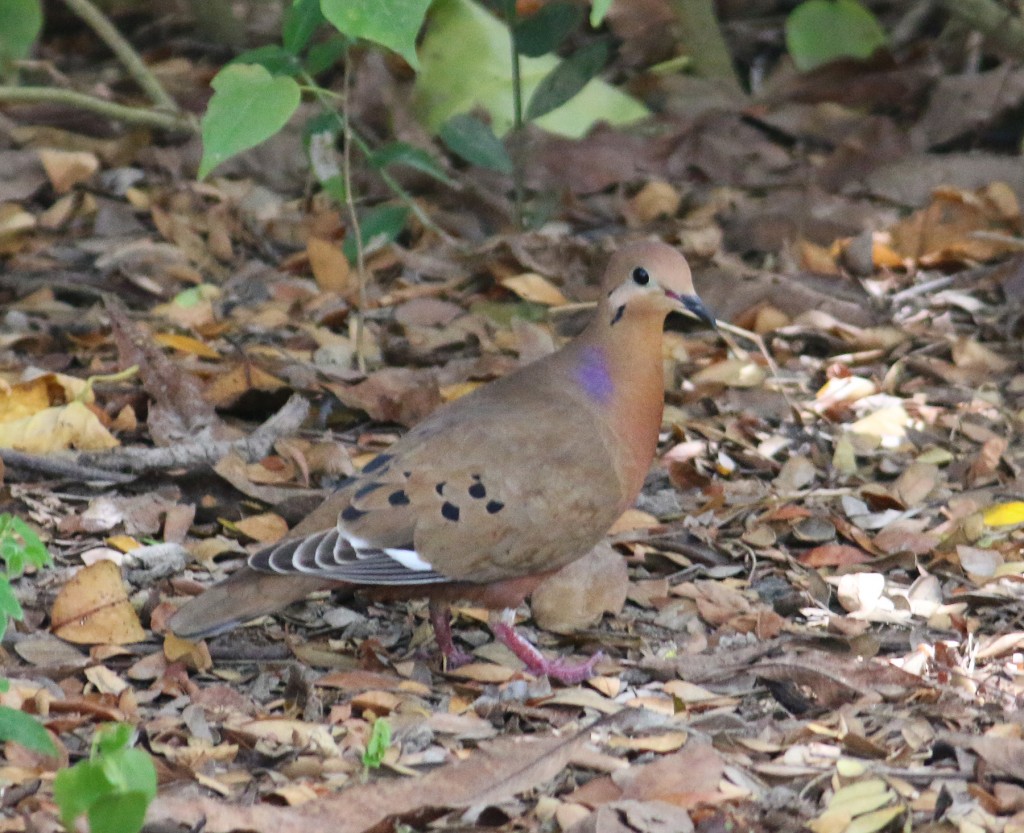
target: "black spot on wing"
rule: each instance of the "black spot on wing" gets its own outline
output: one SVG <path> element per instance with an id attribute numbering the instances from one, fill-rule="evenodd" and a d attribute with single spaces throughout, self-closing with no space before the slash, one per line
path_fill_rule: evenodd
<path id="1" fill-rule="evenodd" d="M 341 512 L 340 517 L 343 522 L 352 522 L 358 520 L 362 517 L 367 514 L 365 511 L 360 510 L 350 504 Z"/>
<path id="2" fill-rule="evenodd" d="M 441 508 L 441 513 L 444 518 L 451 521 L 458 521 L 460 516 L 460 511 L 458 506 L 446 501 Z"/>
<path id="3" fill-rule="evenodd" d="M 443 496 L 445 487 L 447 482 L 441 482 L 435 485 L 435 490 L 439 496 Z"/>
<path id="4" fill-rule="evenodd" d="M 486 497 L 486 488 L 482 482 L 476 482 L 469 487 L 468 492 L 472 498 L 479 499 Z"/>
<path id="5" fill-rule="evenodd" d="M 388 495 L 388 501 L 391 506 L 404 506 L 409 504 L 410 500 L 407 494 L 404 490 L 397 490 Z"/>
<path id="6" fill-rule="evenodd" d="M 495 514 L 499 512 L 504 508 L 505 504 L 502 502 L 494 500 L 490 500 L 485 506 L 486 510 L 489 514 Z"/>
<path id="7" fill-rule="evenodd" d="M 382 469 L 393 459 L 393 455 L 386 454 L 380 454 L 368 463 L 362 470 L 363 473 L 372 473 Z"/>

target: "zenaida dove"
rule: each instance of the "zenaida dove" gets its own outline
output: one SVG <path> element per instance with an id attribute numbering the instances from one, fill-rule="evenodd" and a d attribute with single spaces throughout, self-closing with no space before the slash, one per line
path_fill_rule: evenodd
<path id="1" fill-rule="evenodd" d="M 589 677 L 597 657 L 581 665 L 546 658 L 513 628 L 512 611 L 546 577 L 589 552 L 636 498 L 655 454 L 663 410 L 662 329 L 669 312 L 686 311 L 714 326 L 714 319 L 695 293 L 688 263 L 676 250 L 659 242 L 626 245 L 611 257 L 604 280 L 605 293 L 588 328 L 559 350 L 439 409 L 370 462 L 282 540 L 251 555 L 247 567 L 185 604 L 168 622 L 178 636 L 196 638 L 221 632 L 243 621 L 274 611 L 316 590 L 343 585 L 373 586 L 387 598 L 428 597 L 437 642 L 450 664 L 469 658 L 453 645 L 449 603 L 462 598 L 503 613 L 492 615 L 492 631 L 533 671 L 571 684 Z"/>

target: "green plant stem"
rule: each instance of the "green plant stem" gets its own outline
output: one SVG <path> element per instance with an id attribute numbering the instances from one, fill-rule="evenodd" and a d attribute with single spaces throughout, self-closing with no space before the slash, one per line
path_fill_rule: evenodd
<path id="1" fill-rule="evenodd" d="M 172 113 L 180 113 L 180 108 L 171 96 L 167 93 L 136 51 L 102 12 L 88 0 L 64 0 L 65 4 L 94 31 L 110 48 L 139 86 L 156 105 Z"/>
<path id="2" fill-rule="evenodd" d="M 505 6 L 511 54 L 513 105 L 513 139 L 512 146 L 514 204 L 515 220 L 518 227 L 522 230 L 524 223 L 524 206 L 525 196 L 523 150 L 520 146 L 523 139 L 523 116 L 522 83 L 519 49 L 515 29 L 517 19 L 516 0 L 506 0 Z"/>
<path id="3" fill-rule="evenodd" d="M 355 238 L 356 262 L 358 286 L 358 295 L 355 334 L 355 352 L 358 368 L 361 372 L 366 373 L 366 360 L 364 348 L 364 334 L 366 299 L 366 277 L 365 256 L 360 225 L 353 194 L 351 171 L 351 150 L 353 134 L 349 114 L 345 108 L 343 122 L 344 143 L 342 161 L 342 174 L 345 190 L 345 199 Z M 347 60 L 343 78 L 343 107 L 347 108 L 351 86 L 351 77 L 352 71 L 351 60 Z"/>
<path id="4" fill-rule="evenodd" d="M 435 233 L 448 244 L 456 244 L 455 240 L 431 219 L 415 201 L 410 193 L 398 183 L 391 174 L 384 169 L 378 169 L 379 175 L 393 193 L 406 204 L 422 225 Z M 345 130 L 346 119 L 339 114 L 332 99 L 341 99 L 338 95 L 318 85 L 312 77 L 303 71 L 300 76 L 303 82 L 303 89 L 311 92 L 325 110 L 333 115 L 340 127 Z M 350 128 L 350 135 L 354 145 L 366 159 L 372 159 L 372 150 L 368 144 L 354 128 Z"/>
<path id="5" fill-rule="evenodd" d="M 198 125 L 191 116 L 180 111 L 171 113 L 161 110 L 123 105 L 71 90 L 46 86 L 33 86 L 17 87 L 0 85 L 0 103 L 53 103 L 71 106 L 130 124 L 142 125 L 172 131 L 181 131 L 198 134 Z"/>
<path id="6" fill-rule="evenodd" d="M 1024 57 L 1024 22 L 1018 14 L 992 0 L 941 0 L 941 4 L 947 12 L 963 21 L 983 34 L 995 46 L 1015 57 Z"/>

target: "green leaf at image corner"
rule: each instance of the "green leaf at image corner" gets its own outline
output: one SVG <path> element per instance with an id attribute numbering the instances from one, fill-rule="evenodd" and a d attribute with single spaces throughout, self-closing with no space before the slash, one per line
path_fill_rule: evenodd
<path id="1" fill-rule="evenodd" d="M 43 726 L 34 718 L 30 715 L 10 707 L 0 706 L 0 742 L 13 741 L 29 749 L 45 754 L 51 755 L 56 754 L 56 748 L 51 738 Z"/>
<path id="2" fill-rule="evenodd" d="M 509 175 L 513 172 L 513 163 L 504 145 L 487 124 L 470 114 L 459 114 L 452 117 L 440 126 L 438 133 L 443 143 L 454 153 L 462 159 L 472 164 Z"/>
<path id="3" fill-rule="evenodd" d="M 5 66 L 12 62 L 28 57 L 41 30 L 43 22 L 42 6 L 40 0 L 0 0 L 0 21 L 4 22 L 0 30 L 0 72 L 5 71 Z"/>
<path id="4" fill-rule="evenodd" d="M 392 50 L 404 58 L 414 70 L 420 69 L 416 49 L 416 39 L 432 0 L 321 0 L 321 8 L 326 19 L 341 32 L 349 37 L 366 39 Z"/>
<path id="5" fill-rule="evenodd" d="M 787 48 L 797 68 L 805 72 L 843 57 L 865 59 L 887 43 L 887 36 L 875 16 L 856 0 L 806 0 L 791 12 L 786 21 L 785 32 Z"/>
<path id="6" fill-rule="evenodd" d="M 211 83 L 214 93 L 201 123 L 203 155 L 198 174 L 200 179 L 204 178 L 218 165 L 235 155 L 259 144 L 277 133 L 288 121 L 299 105 L 301 96 L 299 85 L 291 77 L 275 77 L 261 65 L 227 65 L 216 75 Z"/>

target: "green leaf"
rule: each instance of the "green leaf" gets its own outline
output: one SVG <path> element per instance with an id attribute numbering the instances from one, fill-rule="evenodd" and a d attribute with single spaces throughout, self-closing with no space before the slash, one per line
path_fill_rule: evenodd
<path id="1" fill-rule="evenodd" d="M 416 39 L 432 0 L 321 0 L 321 7 L 324 15 L 340 32 L 354 38 L 363 38 L 388 48 L 402 56 L 414 70 L 419 70 L 419 62 L 416 52 Z"/>
<path id="2" fill-rule="evenodd" d="M 345 55 L 351 43 L 350 39 L 341 35 L 337 35 L 311 47 L 307 54 L 305 62 L 306 70 L 310 75 L 314 76 L 332 66 Z"/>
<path id="3" fill-rule="evenodd" d="M 376 207 L 360 218 L 360 228 L 362 244 L 365 251 L 373 251 L 387 243 L 395 240 L 404 228 L 409 209 L 401 205 L 384 205 Z M 354 236 L 350 235 L 345 238 L 342 247 L 344 253 L 351 263 L 355 263 L 357 259 L 356 246 Z"/>
<path id="4" fill-rule="evenodd" d="M 51 755 L 56 754 L 56 748 L 51 738 L 43 726 L 30 715 L 15 709 L 0 705 L 0 741 L 13 741 L 29 749 L 45 754 Z"/>
<path id="5" fill-rule="evenodd" d="M 33 528 L 28 525 L 23 519 L 16 517 L 11 517 L 10 528 L 20 537 L 23 544 L 23 554 L 34 567 L 43 567 L 52 563 L 52 559 L 45 545 Z"/>
<path id="6" fill-rule="evenodd" d="M 529 120 L 534 120 L 560 107 L 579 93 L 591 79 L 597 75 L 607 62 L 609 49 L 606 41 L 598 41 L 581 49 L 563 61 L 540 82 L 529 101 L 525 116 Z"/>
<path id="7" fill-rule="evenodd" d="M 612 0 L 593 0 L 589 20 L 591 27 L 596 28 L 601 25 L 611 5 Z"/>
<path id="8" fill-rule="evenodd" d="M 0 574 L 0 617 L 4 622 L 5 627 L 7 617 L 20 621 L 23 617 L 23 611 L 19 602 L 14 594 L 9 580 L 6 575 Z"/>
<path id="9" fill-rule="evenodd" d="M 302 70 L 302 66 L 296 56 L 278 45 L 272 44 L 244 51 L 229 62 L 229 65 L 259 65 L 266 69 L 272 76 L 294 76 Z"/>
<path id="10" fill-rule="evenodd" d="M 204 178 L 218 165 L 227 159 L 262 142 L 279 131 L 288 121 L 299 105 L 301 96 L 298 84 L 290 77 L 273 77 L 264 67 L 256 65 L 229 65 L 220 71 L 211 82 L 215 91 L 202 121 L 203 156 L 199 170 L 199 179 Z"/>
<path id="11" fill-rule="evenodd" d="M 74 829 L 74 820 L 86 813 L 91 805 L 103 795 L 109 793 L 111 787 L 100 768 L 87 761 L 81 761 L 74 766 L 59 771 L 54 779 L 53 788 L 54 798 L 58 805 L 63 825 L 70 830 Z"/>
<path id="12" fill-rule="evenodd" d="M 786 21 L 786 41 L 788 50 L 798 70 L 805 71 L 843 57 L 866 59 L 887 43 L 886 34 L 873 14 L 856 0 L 807 0 L 790 13 Z"/>
<path id="13" fill-rule="evenodd" d="M 391 730 L 388 721 L 382 718 L 377 718 L 374 722 L 369 740 L 362 757 L 364 767 L 376 769 L 380 766 L 391 742 Z"/>
<path id="14" fill-rule="evenodd" d="M 114 723 L 101 726 L 96 732 L 93 739 L 90 758 L 95 759 L 104 756 L 108 756 L 128 749 L 132 742 L 135 732 L 134 728 L 128 723 Z"/>
<path id="15" fill-rule="evenodd" d="M 568 33 L 578 26 L 582 17 L 582 13 L 577 6 L 557 0 L 543 6 L 531 16 L 521 19 L 514 27 L 516 47 L 521 55 L 537 57 L 554 51 Z"/>
<path id="16" fill-rule="evenodd" d="M 439 135 L 444 144 L 454 153 L 467 162 L 506 174 L 511 174 L 513 170 L 513 163 L 503 143 L 495 135 L 490 127 L 479 119 L 469 114 L 461 114 L 454 116 L 440 126 Z"/>
<path id="17" fill-rule="evenodd" d="M 147 809 L 152 799 L 141 792 L 124 792 L 104 797 L 89 807 L 87 812 L 90 833 L 137 833 L 142 829 Z"/>
<path id="18" fill-rule="evenodd" d="M 295 0 L 286 12 L 282 26 L 282 40 L 284 49 L 293 55 L 297 55 L 301 53 L 318 27 L 325 22 L 319 0 Z"/>
<path id="19" fill-rule="evenodd" d="M 5 72 L 9 63 L 28 57 L 42 27 L 43 20 L 42 9 L 40 0 L 0 0 L 0 21 L 4 22 L 0 30 L 0 71 Z"/>
<path id="20" fill-rule="evenodd" d="M 487 112 L 492 130 L 501 137 L 513 126 L 512 66 L 508 27 L 504 23 L 472 0 L 435 0 L 419 51 L 422 67 L 414 85 L 414 106 L 419 119 L 436 133 L 452 116 L 481 109 Z M 547 131 L 571 138 L 583 137 L 597 121 L 619 126 L 632 123 L 648 115 L 646 107 L 638 100 L 599 79 L 595 79 L 566 104 L 537 121 L 537 125 Z M 520 61 L 524 101 L 529 101 L 538 84 L 558 65 L 558 59 L 550 54 L 536 58 L 522 57 Z"/>
<path id="21" fill-rule="evenodd" d="M 88 816 L 91 833 L 138 833 L 142 826 L 147 808 L 157 792 L 157 778 L 153 762 L 145 751 L 129 747 L 134 735 L 134 728 L 128 724 L 112 724 L 100 728 L 94 737 L 90 758 L 58 773 L 54 782 L 54 797 L 60 807 L 62 822 L 71 830 L 75 821 L 83 813 Z"/>
<path id="22" fill-rule="evenodd" d="M 427 174 L 440 181 L 449 184 L 453 183 L 438 162 L 426 151 L 403 142 L 396 141 L 383 146 L 372 154 L 369 160 L 374 167 L 382 168 L 394 165 L 403 165 Z"/>

